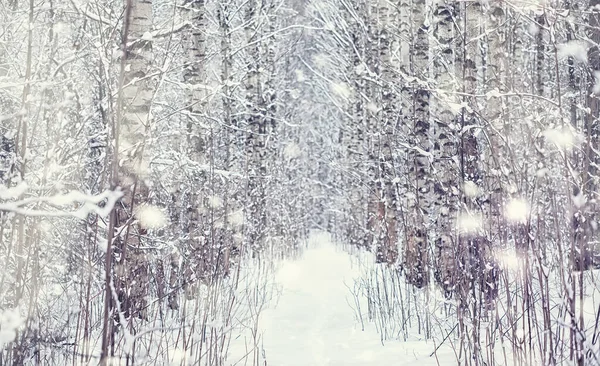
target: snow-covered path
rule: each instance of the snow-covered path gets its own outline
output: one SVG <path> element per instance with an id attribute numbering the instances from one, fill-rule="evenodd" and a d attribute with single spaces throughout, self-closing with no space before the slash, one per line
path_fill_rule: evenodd
<path id="1" fill-rule="evenodd" d="M 417 342 L 389 342 L 382 345 L 376 332 L 370 325 L 363 331 L 353 309 L 354 300 L 348 286 L 353 287 L 353 279 L 359 276 L 359 269 L 353 264 L 350 256 L 333 245 L 326 234 L 319 234 L 312 238 L 310 247 L 299 260 L 284 262 L 276 276 L 276 281 L 281 287 L 281 294 L 277 303 L 272 305 L 262 314 L 259 326 L 263 335 L 263 347 L 266 365 L 273 366 L 300 365 L 305 366 L 316 365 L 342 366 L 351 365 L 437 365 L 435 357 L 428 357 L 433 348 L 433 343 Z M 453 358 L 440 364 L 453 364 Z"/>

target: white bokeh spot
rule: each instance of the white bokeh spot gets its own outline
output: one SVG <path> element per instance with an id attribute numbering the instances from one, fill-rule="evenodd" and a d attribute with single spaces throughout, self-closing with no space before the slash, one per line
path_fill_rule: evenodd
<path id="1" fill-rule="evenodd" d="M 337 95 L 345 99 L 350 99 L 352 95 L 352 92 L 350 87 L 347 83 L 343 82 L 333 82 L 335 83 L 331 83 L 330 87 L 332 92 Z"/>
<path id="2" fill-rule="evenodd" d="M 581 143 L 582 139 L 579 135 L 575 133 L 570 129 L 565 127 L 566 128 L 552 129 L 548 129 L 543 133 L 547 140 L 555 145 L 560 149 L 566 151 L 570 151 L 572 148 Z"/>
<path id="3" fill-rule="evenodd" d="M 167 216 L 163 209 L 153 205 L 147 204 L 143 204 L 135 210 L 135 216 L 137 219 L 140 226 L 147 229 L 159 229 L 168 225 L 169 221 Z"/>
<path id="4" fill-rule="evenodd" d="M 291 160 L 300 156 L 301 154 L 301 150 L 299 146 L 294 142 L 289 142 L 285 147 L 283 153 L 285 159 L 290 160 Z"/>
<path id="5" fill-rule="evenodd" d="M 480 215 L 472 213 L 464 212 L 459 215 L 457 219 L 457 223 L 458 229 L 461 234 L 477 234 L 483 230 L 483 219 Z"/>
<path id="6" fill-rule="evenodd" d="M 474 182 L 470 181 L 466 181 L 464 184 L 464 192 L 467 197 L 471 198 L 475 198 L 481 195 L 481 189 Z"/>
<path id="7" fill-rule="evenodd" d="M 233 212 L 229 214 L 229 221 L 232 226 L 239 226 L 243 225 L 244 221 L 244 215 L 242 210 L 241 209 Z"/>
<path id="8" fill-rule="evenodd" d="M 525 200 L 521 199 L 511 199 L 505 207 L 504 213 L 506 218 L 510 221 L 518 223 L 524 223 L 527 221 L 529 214 L 529 205 Z"/>
<path id="9" fill-rule="evenodd" d="M 208 199 L 208 204 L 210 207 L 215 209 L 220 208 L 223 206 L 223 202 L 221 198 L 216 196 L 210 196 Z"/>

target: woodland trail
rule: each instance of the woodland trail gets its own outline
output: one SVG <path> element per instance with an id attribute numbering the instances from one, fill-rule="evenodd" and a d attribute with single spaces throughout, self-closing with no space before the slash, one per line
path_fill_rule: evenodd
<path id="1" fill-rule="evenodd" d="M 418 341 L 381 343 L 380 338 L 372 324 L 366 324 L 363 331 L 354 309 L 355 301 L 350 290 L 353 286 L 354 279 L 360 277 L 360 269 L 350 255 L 335 247 L 327 234 L 321 233 L 311 238 L 309 247 L 298 260 L 284 261 L 275 278 L 281 290 L 279 300 L 263 313 L 259 328 L 263 335 L 263 353 L 267 365 L 272 366 L 303 365 L 326 366 L 365 365 L 437 365 L 435 357 L 429 357 L 434 347 L 433 342 Z M 440 364 L 455 364 L 454 355 L 446 354 Z M 361 306 L 362 312 L 366 312 L 366 306 Z"/>

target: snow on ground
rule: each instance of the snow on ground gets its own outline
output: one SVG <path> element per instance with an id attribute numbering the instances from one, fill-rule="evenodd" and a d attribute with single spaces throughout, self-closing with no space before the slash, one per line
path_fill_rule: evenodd
<path id="1" fill-rule="evenodd" d="M 284 261 L 274 277 L 280 293 L 261 315 L 258 328 L 262 335 L 261 364 L 272 366 L 315 365 L 341 366 L 360 365 L 438 365 L 435 356 L 429 357 L 435 347 L 432 342 L 419 341 L 409 342 L 387 342 L 383 346 L 374 327 L 367 324 L 363 332 L 352 305 L 354 301 L 348 286 L 352 287 L 353 280 L 360 276 L 360 269 L 354 264 L 350 255 L 335 247 L 327 233 L 314 233 L 309 240 L 308 248 L 298 260 Z M 454 356 L 448 349 L 443 348 L 437 353 L 441 365 L 450 365 L 456 363 Z"/>

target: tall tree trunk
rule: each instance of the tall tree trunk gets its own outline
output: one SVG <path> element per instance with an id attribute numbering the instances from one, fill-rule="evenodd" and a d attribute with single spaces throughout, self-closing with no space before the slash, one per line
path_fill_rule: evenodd
<path id="1" fill-rule="evenodd" d="M 461 122 L 460 161 L 461 176 L 463 207 L 461 216 L 468 219 L 479 221 L 483 216 L 481 199 L 476 195 L 469 194 L 469 187 L 483 187 L 484 183 L 481 168 L 481 150 L 477 136 L 481 129 L 481 123 L 473 112 L 463 108 Z M 495 277 L 489 270 L 496 267 L 491 262 L 492 255 L 490 245 L 481 228 L 473 232 L 466 232 L 462 230 L 459 240 L 459 261 L 465 272 L 460 275 L 467 282 L 462 282 L 461 292 L 466 295 L 469 290 L 478 288 L 481 293 L 493 297 L 496 289 Z M 480 76 L 477 63 L 481 60 L 480 53 L 480 46 L 478 38 L 483 32 L 482 22 L 483 16 L 480 2 L 476 1 L 465 5 L 465 16 L 464 42 L 462 64 L 463 91 L 465 95 L 465 101 L 472 109 L 477 110 L 477 102 L 474 97 L 478 92 Z"/>
<path id="2" fill-rule="evenodd" d="M 273 206 L 270 202 L 277 201 L 267 192 L 273 192 L 276 187 L 272 184 L 275 181 L 267 175 L 275 174 L 275 158 L 277 154 L 276 148 L 278 144 L 279 136 L 277 132 L 279 114 L 278 107 L 278 102 L 277 57 L 277 47 L 276 42 L 278 19 L 277 8 L 278 8 L 276 0 L 263 0 L 264 13 L 268 23 L 266 41 L 265 39 L 263 56 L 264 62 L 262 66 L 264 70 L 264 83 L 261 98 L 262 102 L 261 111 L 264 117 L 264 129 L 262 139 L 262 152 L 259 165 L 261 173 L 263 202 L 261 210 L 263 231 L 269 234 L 270 241 L 269 245 L 273 244 L 272 240 L 273 236 L 279 235 L 275 231 L 274 221 L 275 215 L 268 215 Z"/>
<path id="3" fill-rule="evenodd" d="M 435 11 L 435 22 L 434 35 L 439 48 L 434 49 L 436 57 L 433 61 L 434 75 L 437 85 L 439 97 L 436 106 L 436 115 L 433 134 L 434 138 L 434 166 L 436 175 L 434 189 L 436 211 L 435 215 L 436 219 L 435 245 L 436 249 L 435 268 L 435 278 L 448 295 L 452 292 L 456 283 L 457 273 L 456 232 L 455 228 L 457 217 L 458 193 L 457 166 L 455 157 L 457 150 L 457 120 L 452 107 L 458 104 L 455 95 L 458 85 L 452 76 L 455 72 L 455 51 L 454 46 L 456 34 L 455 24 L 456 20 L 456 4 L 450 4 L 443 2 L 438 2 Z"/>
<path id="4" fill-rule="evenodd" d="M 126 0 L 121 46 L 123 51 L 121 62 L 116 121 L 116 125 L 113 130 L 115 143 L 111 171 L 112 180 L 111 185 L 121 187 L 123 196 L 111 213 L 109 227 L 105 272 L 105 296 L 101 364 L 106 365 L 109 355 L 109 345 L 114 333 L 112 317 L 119 324 L 123 318 L 135 317 L 146 318 L 146 301 L 149 279 L 149 266 L 147 256 L 141 247 L 141 239 L 146 233 L 146 229 L 134 215 L 135 211 L 148 201 L 148 189 L 145 183 L 147 163 L 144 158 L 145 138 L 150 122 L 150 109 L 153 94 L 147 77 L 152 63 L 152 48 L 151 37 L 147 36 L 152 28 L 152 2 L 148 0 Z M 117 296 L 113 298 L 113 285 Z"/>
<path id="5" fill-rule="evenodd" d="M 223 95 L 222 99 L 223 109 L 223 121 L 226 126 L 238 126 L 237 119 L 233 115 L 233 97 L 231 88 L 233 68 L 232 62 L 231 51 L 230 9 L 228 3 L 219 4 L 218 12 L 218 16 L 221 33 L 221 83 L 223 86 Z M 238 245 L 235 241 L 235 237 L 239 223 L 231 223 L 230 216 L 237 208 L 235 205 L 238 191 L 233 185 L 233 182 L 229 182 L 227 186 L 227 195 L 225 203 L 223 243 L 222 254 L 222 260 L 223 272 L 225 275 L 229 274 L 230 264 L 238 260 L 239 249 Z M 231 133 L 227 128 L 225 132 L 226 147 L 225 170 L 228 171 L 238 168 L 236 152 L 234 148 L 236 141 L 236 132 Z"/>
<path id="6" fill-rule="evenodd" d="M 188 89 L 187 96 L 188 107 L 187 134 L 187 154 L 193 162 L 203 166 L 206 162 L 206 120 L 205 116 L 207 100 L 206 83 L 206 41 L 207 23 L 205 5 L 205 0 L 193 0 L 186 4 L 188 18 L 191 24 L 191 28 L 184 38 L 188 54 L 187 64 L 184 70 L 183 78 Z M 184 229 L 187 233 L 186 262 L 183 269 L 185 278 L 184 289 L 189 300 L 196 295 L 198 285 L 195 281 L 207 281 L 210 277 L 213 254 L 209 238 L 204 234 L 209 224 L 208 219 L 203 213 L 203 205 L 206 195 L 204 189 L 207 177 L 205 171 L 198 169 L 192 171 L 190 186 L 184 199 L 186 210 L 185 227 Z"/>
<path id="7" fill-rule="evenodd" d="M 352 48 L 351 55 L 351 63 L 349 67 L 349 74 L 352 75 L 351 84 L 354 93 L 354 97 L 351 103 L 351 107 L 348 137 L 348 154 L 350 174 L 349 183 L 351 208 L 349 213 L 353 219 L 349 229 L 350 242 L 358 246 L 368 246 L 368 240 L 363 228 L 366 221 L 364 216 L 365 210 L 364 204 L 365 200 L 364 189 L 357 182 L 357 178 L 361 173 L 364 166 L 365 152 L 366 120 L 366 104 L 364 99 L 365 87 L 365 77 L 368 71 L 363 59 L 365 40 L 364 29 L 361 22 L 353 16 L 349 14 L 347 21 L 349 25 L 350 43 Z M 351 12 L 358 14 L 362 14 L 362 6 L 361 2 L 355 2 Z M 351 13 L 350 8 L 347 12 Z"/>
<path id="8" fill-rule="evenodd" d="M 508 19 L 501 3 L 495 1 L 490 4 L 486 16 L 487 52 L 485 58 L 485 85 L 487 90 L 491 92 L 492 97 L 488 99 L 484 112 L 485 117 L 490 125 L 488 126 L 490 145 L 485 158 L 487 168 L 486 173 L 486 185 L 482 187 L 475 187 L 474 198 L 481 197 L 485 203 L 483 216 L 490 219 L 484 223 L 493 237 L 501 237 L 501 231 L 496 224 L 501 218 L 503 192 L 501 178 L 488 173 L 493 169 L 497 171 L 509 165 L 505 155 L 500 134 L 508 134 L 507 111 L 508 98 L 498 95 L 494 95 L 494 91 L 501 93 L 509 90 L 508 66 L 509 42 L 506 31 L 502 26 Z"/>
<path id="9" fill-rule="evenodd" d="M 376 196 L 379 200 L 378 204 L 379 208 L 377 211 L 382 213 L 379 224 L 379 238 L 377 239 L 376 260 L 382 263 L 394 264 L 398 258 L 397 239 L 397 211 L 396 192 L 394 178 L 395 173 L 393 157 L 393 150 L 395 146 L 396 112 L 395 108 L 396 102 L 395 90 L 391 87 L 393 81 L 391 51 L 391 36 L 389 30 L 392 26 L 391 11 L 388 2 L 384 0 L 380 0 L 377 7 L 379 26 L 377 37 L 379 44 L 379 54 L 380 76 L 383 87 L 380 91 L 381 109 L 379 120 L 379 136 L 375 138 L 379 140 L 377 155 L 378 175 L 374 189 L 379 192 Z"/>
<path id="10" fill-rule="evenodd" d="M 142 240 L 147 230 L 140 218 L 135 213 L 147 203 L 149 193 L 145 181 L 148 171 L 147 151 L 145 145 L 146 133 L 149 129 L 151 104 L 153 95 L 149 78 L 149 74 L 152 63 L 152 41 L 149 35 L 152 25 L 152 2 L 147 0 L 129 0 L 127 4 L 129 16 L 126 20 L 127 24 L 123 38 L 126 42 L 124 59 L 123 84 L 121 97 L 122 113 L 117 132 L 119 144 L 117 153 L 119 158 L 123 163 L 119 169 L 117 181 L 123 192 L 123 196 L 116 210 L 116 219 L 115 254 L 117 254 L 115 270 L 115 282 L 121 312 L 128 316 L 145 317 L 146 298 L 149 279 L 148 256 L 142 248 Z"/>
<path id="11" fill-rule="evenodd" d="M 580 195 L 592 198 L 597 190 L 600 179 L 598 175 L 599 171 L 600 157 L 598 152 L 600 148 L 600 48 L 600 8 L 600 0 L 590 0 L 589 5 L 591 12 L 589 16 L 589 37 L 593 44 L 588 50 L 588 60 L 589 66 L 587 96 L 586 100 L 589 111 L 585 118 L 586 145 L 585 150 L 586 159 L 585 166 L 585 179 L 580 192 L 572 192 L 575 196 Z M 579 269 L 586 269 L 593 265 L 597 266 L 600 262 L 600 248 L 593 248 L 589 243 L 594 241 L 595 231 L 590 223 L 595 222 L 595 213 L 597 209 L 597 199 L 592 199 L 583 210 L 573 217 L 574 225 L 574 232 L 579 248 L 579 258 L 575 258 L 575 267 Z"/>
<path id="12" fill-rule="evenodd" d="M 256 0 L 252 0 L 247 3 L 245 22 L 246 22 L 246 37 L 248 58 L 246 62 L 247 76 L 245 84 L 246 88 L 246 114 L 247 132 L 246 141 L 248 185 L 247 191 L 248 199 L 246 210 L 246 215 L 249 219 L 247 229 L 247 239 L 254 256 L 263 248 L 266 226 L 265 189 L 266 163 L 265 158 L 266 154 L 265 141 L 267 131 L 264 100 L 261 79 L 261 68 L 262 64 L 260 48 L 261 42 L 259 15 L 264 8 Z"/>
<path id="13" fill-rule="evenodd" d="M 429 263 L 428 252 L 429 222 L 432 206 L 431 168 L 430 155 L 432 150 L 430 134 L 430 113 L 429 109 L 430 91 L 422 85 L 417 84 L 413 92 L 414 113 L 412 122 L 412 131 L 413 139 L 410 154 L 411 158 L 410 173 L 414 180 L 414 198 L 410 204 L 409 211 L 410 222 L 405 244 L 403 266 L 405 268 L 408 282 L 418 287 L 424 287 L 429 281 Z M 425 0 L 414 0 L 412 10 L 412 28 L 413 32 L 412 57 L 412 74 L 420 80 L 426 80 L 429 76 L 429 46 L 428 23 L 426 22 L 427 4 Z"/>

